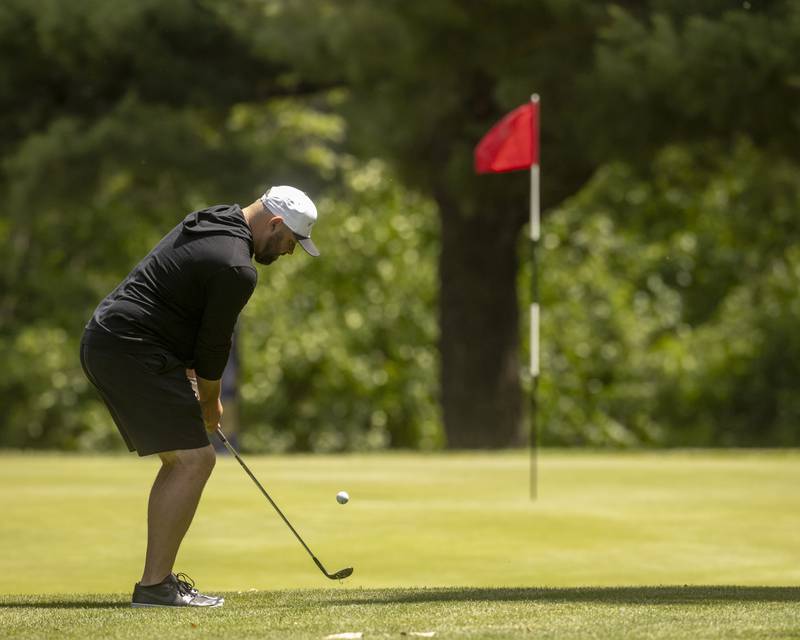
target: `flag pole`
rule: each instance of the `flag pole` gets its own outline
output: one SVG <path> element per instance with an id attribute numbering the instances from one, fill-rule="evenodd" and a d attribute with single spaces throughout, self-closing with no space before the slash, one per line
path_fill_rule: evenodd
<path id="1" fill-rule="evenodd" d="M 539 147 L 539 94 L 532 94 L 529 102 L 508 113 L 481 138 L 474 150 L 475 173 L 499 173 L 530 168 L 530 243 L 532 292 L 530 311 L 530 368 L 531 376 L 529 441 L 530 457 L 530 483 L 531 499 L 535 500 L 538 492 L 538 470 L 537 466 L 539 429 L 538 403 L 539 353 L 539 306 L 537 248 L 541 233 L 540 223 L 539 180 L 540 176 Z"/>
<path id="2" fill-rule="evenodd" d="M 531 393 L 529 446 L 530 450 L 530 499 L 535 500 L 538 494 L 538 438 L 539 434 L 538 415 L 538 380 L 540 372 L 539 338 L 540 334 L 539 325 L 540 314 L 538 282 L 538 259 L 537 246 L 541 235 L 540 212 L 540 163 L 538 157 L 536 162 L 531 164 L 530 175 L 530 225 L 532 281 L 530 316 L 530 355 Z M 530 100 L 535 106 L 538 119 L 538 126 L 534 127 L 533 135 L 537 137 L 533 141 L 533 149 L 539 149 L 538 137 L 541 125 L 540 102 L 539 94 L 533 93 Z"/>

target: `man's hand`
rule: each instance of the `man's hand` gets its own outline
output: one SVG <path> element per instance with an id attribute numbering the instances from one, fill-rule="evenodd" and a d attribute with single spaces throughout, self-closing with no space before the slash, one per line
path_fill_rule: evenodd
<path id="1" fill-rule="evenodd" d="M 195 396 L 199 400 L 197 380 L 196 374 L 194 369 L 186 369 L 186 376 L 189 381 Z"/>
<path id="2" fill-rule="evenodd" d="M 205 428 L 210 432 L 214 432 L 219 425 L 223 412 L 223 408 L 220 397 L 221 391 L 221 380 L 207 380 L 198 376 L 194 376 L 195 384 L 193 384 L 200 406 Z M 187 369 L 187 376 L 192 380 L 191 374 L 195 372 Z"/>
<path id="3" fill-rule="evenodd" d="M 200 405 L 205 427 L 211 433 L 215 432 L 220 423 L 223 413 L 223 406 L 218 397 L 216 402 L 211 401 L 206 403 L 201 402 Z"/>

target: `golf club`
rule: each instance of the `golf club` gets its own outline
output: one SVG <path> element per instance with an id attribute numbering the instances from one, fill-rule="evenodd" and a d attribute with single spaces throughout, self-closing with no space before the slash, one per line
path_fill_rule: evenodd
<path id="1" fill-rule="evenodd" d="M 228 450 L 236 459 L 248 475 L 258 487 L 311 557 L 319 569 L 330 579 L 343 579 L 348 577 L 354 572 L 352 567 L 342 569 L 332 574 L 328 573 L 320 561 L 314 555 L 306 544 L 263 487 L 255 477 L 239 455 L 229 442 L 218 425 L 216 431 L 217 435 Z"/>

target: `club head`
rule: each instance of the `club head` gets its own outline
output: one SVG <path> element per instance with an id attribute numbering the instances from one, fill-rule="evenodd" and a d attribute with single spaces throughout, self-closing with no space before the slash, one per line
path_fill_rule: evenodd
<path id="1" fill-rule="evenodd" d="M 340 580 L 349 577 L 353 572 L 353 568 L 345 568 L 333 574 L 328 576 L 329 578 L 334 579 L 338 579 Z"/>

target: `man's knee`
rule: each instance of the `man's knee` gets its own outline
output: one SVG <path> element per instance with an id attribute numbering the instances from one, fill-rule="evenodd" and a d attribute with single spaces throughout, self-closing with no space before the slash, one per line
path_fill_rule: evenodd
<path id="1" fill-rule="evenodd" d="M 216 462 L 216 455 L 213 446 L 209 445 L 204 447 L 193 449 L 187 449 L 160 453 L 161 460 L 164 465 L 198 473 L 210 474 L 214 467 Z"/>

